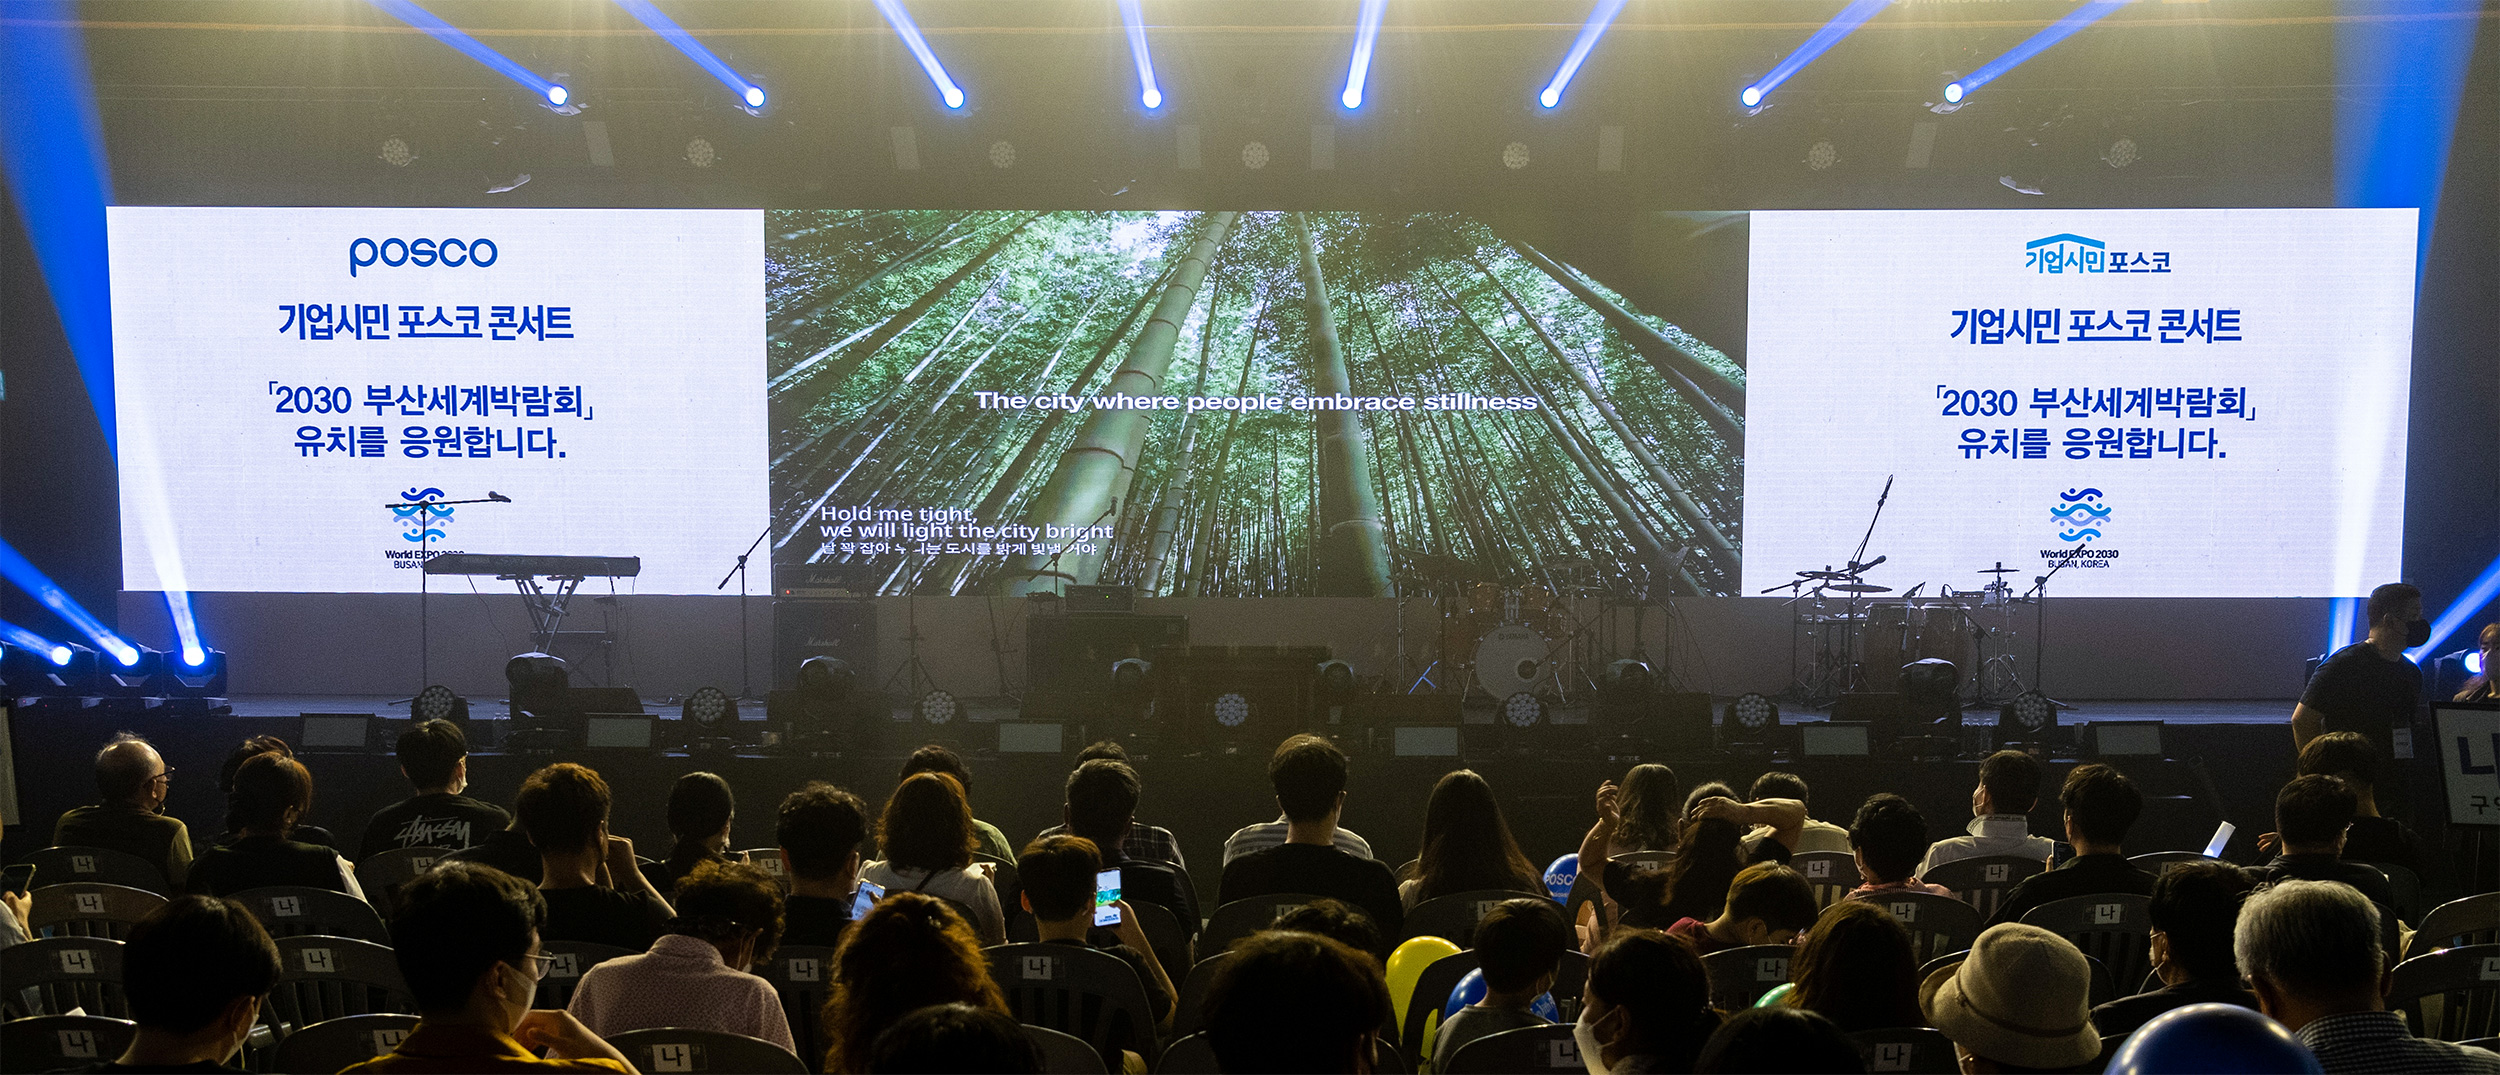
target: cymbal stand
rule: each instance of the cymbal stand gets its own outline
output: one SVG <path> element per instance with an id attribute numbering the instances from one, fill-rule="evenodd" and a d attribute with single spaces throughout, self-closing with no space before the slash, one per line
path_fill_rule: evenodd
<path id="1" fill-rule="evenodd" d="M 2075 561 L 2088 542 L 2079 542 L 2057 561 L 2046 574 L 2035 577 L 2035 583 L 2029 595 L 2035 600 L 2035 657 L 2032 689 L 2058 709 L 2072 710 L 2077 707 L 2048 696 L 2043 688 L 2042 668 L 2045 640 L 2044 621 L 2046 586 L 2048 581 Z"/>

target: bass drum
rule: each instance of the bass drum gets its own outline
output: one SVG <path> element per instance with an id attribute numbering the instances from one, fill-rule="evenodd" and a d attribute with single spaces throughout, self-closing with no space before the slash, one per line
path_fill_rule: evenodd
<path id="1" fill-rule="evenodd" d="M 1531 628 L 1516 624 L 1506 624 L 1487 633 L 1479 639 L 1474 651 L 1473 672 L 1476 684 L 1498 700 L 1523 691 L 1534 691 L 1552 678 L 1553 668 L 1548 656 L 1552 647 L 1544 636 Z"/>

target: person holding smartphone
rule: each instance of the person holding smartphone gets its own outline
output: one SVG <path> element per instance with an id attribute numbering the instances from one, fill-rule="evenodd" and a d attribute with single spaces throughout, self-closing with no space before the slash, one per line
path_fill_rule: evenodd
<path id="1" fill-rule="evenodd" d="M 1023 904 L 1035 917 L 1041 942 L 1086 946 L 1118 957 L 1135 968 L 1147 994 L 1152 1015 L 1159 1026 L 1168 1025 L 1176 990 L 1127 904 L 1117 898 L 1118 880 L 1103 868 L 1101 853 L 1091 840 L 1063 835 L 1042 838 L 1027 846 L 1019 857 Z M 1104 892 L 1113 896 L 1107 903 L 1097 899 Z M 1142 1038 L 1148 1028 L 1137 1028 Z"/>

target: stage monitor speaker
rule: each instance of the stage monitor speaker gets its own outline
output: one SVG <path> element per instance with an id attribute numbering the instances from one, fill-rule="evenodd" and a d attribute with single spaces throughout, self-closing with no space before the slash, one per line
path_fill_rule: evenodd
<path id="1" fill-rule="evenodd" d="M 646 715 L 604 713 L 589 713 L 585 717 L 584 748 L 595 750 L 624 750 L 647 751 L 654 747 L 654 717 Z"/>
<path id="2" fill-rule="evenodd" d="M 372 739 L 371 730 L 376 717 L 372 714 L 308 713 L 302 713 L 300 730 L 295 745 L 297 750 L 308 753 L 349 752 L 362 753 L 367 751 Z"/>
<path id="3" fill-rule="evenodd" d="M 1357 727 L 1375 727 L 1442 724 L 1454 726 L 1461 722 L 1463 696 L 1456 693 L 1423 693 L 1419 694 L 1357 694 L 1345 700 L 1340 709 L 1340 724 Z"/>
<path id="4" fill-rule="evenodd" d="M 1865 723 L 1839 720 L 1836 715 L 1833 721 L 1802 723 L 1798 725 L 1802 755 L 1809 757 L 1827 757 L 1868 756 L 1872 751 L 1871 726 Z"/>
<path id="5" fill-rule="evenodd" d="M 1156 649 L 1187 645 L 1188 623 L 1186 616 L 1072 612 L 1049 614 L 1029 614 L 1026 623 L 1026 688 L 1028 692 L 1086 693 L 1107 690 L 1111 666 L 1122 658 L 1151 658 Z M 1163 675 L 1158 661 L 1157 676 Z"/>
<path id="6" fill-rule="evenodd" d="M 2092 755 L 2098 757 L 2162 757 L 2165 753 L 2162 736 L 2163 724 L 2158 721 L 2094 721 L 2088 725 Z"/>
<path id="7" fill-rule="evenodd" d="M 1063 752 L 1063 725 L 1055 722 L 1013 722 L 1004 721 L 996 723 L 998 753 L 1058 754 Z"/>
<path id="8" fill-rule="evenodd" d="M 1394 754 L 1398 757 L 1458 757 L 1460 753 L 1460 729 L 1456 723 L 1446 725 L 1400 726 L 1394 729 Z"/>
<path id="9" fill-rule="evenodd" d="M 598 687 L 572 686 L 567 691 L 564 708 L 577 719 L 588 714 L 611 716 L 640 714 L 645 710 L 635 688 L 623 686 Z"/>
<path id="10" fill-rule="evenodd" d="M 817 656 L 830 656 L 846 662 L 863 684 L 875 684 L 884 671 L 878 661 L 878 618 L 875 604 L 867 600 L 776 599 L 773 604 L 773 686 L 780 689 L 796 688 L 798 668 L 804 661 Z"/>

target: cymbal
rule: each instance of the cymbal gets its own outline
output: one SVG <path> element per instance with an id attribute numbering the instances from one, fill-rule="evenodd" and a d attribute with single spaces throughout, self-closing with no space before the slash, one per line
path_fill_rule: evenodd
<path id="1" fill-rule="evenodd" d="M 1991 569 L 1978 569 L 1976 573 L 1997 574 L 2020 573 L 2022 569 L 2012 568 L 2007 568 L 2001 566 Z"/>
<path id="2" fill-rule="evenodd" d="M 1823 587 L 1825 590 L 1844 593 L 1883 593 L 1891 591 L 1891 587 L 1881 585 L 1861 583 L 1832 583 Z"/>
<path id="3" fill-rule="evenodd" d="M 1859 576 L 1849 572 L 1824 570 L 1826 571 L 1799 571 L 1794 574 L 1802 578 L 1831 580 L 1842 579 L 1852 579 Z"/>

